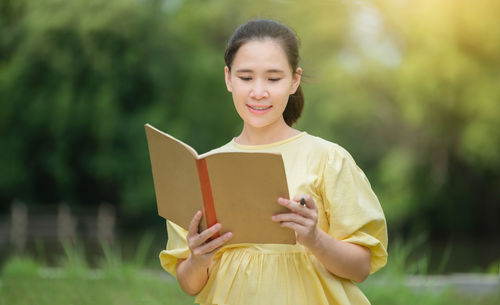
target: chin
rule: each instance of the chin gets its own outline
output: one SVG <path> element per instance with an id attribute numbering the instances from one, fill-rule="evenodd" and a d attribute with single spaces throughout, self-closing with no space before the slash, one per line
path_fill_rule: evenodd
<path id="1" fill-rule="evenodd" d="M 268 127 L 274 125 L 276 125 L 277 122 L 275 121 L 271 122 L 267 120 L 266 121 L 262 120 L 257 120 L 251 119 L 253 120 L 245 120 L 245 125 L 246 125 L 253 128 L 263 128 Z"/>

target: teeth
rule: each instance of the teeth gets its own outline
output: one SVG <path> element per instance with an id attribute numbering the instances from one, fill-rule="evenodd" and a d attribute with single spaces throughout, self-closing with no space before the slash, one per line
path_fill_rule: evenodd
<path id="1" fill-rule="evenodd" d="M 250 107 L 253 109 L 258 110 L 264 110 L 270 107 L 270 106 L 261 107 L 249 106 Z"/>

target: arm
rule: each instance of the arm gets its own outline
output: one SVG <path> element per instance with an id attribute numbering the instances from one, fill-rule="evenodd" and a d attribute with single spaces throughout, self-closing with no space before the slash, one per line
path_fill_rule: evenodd
<path id="1" fill-rule="evenodd" d="M 289 200 L 279 197 L 278 203 L 290 209 L 292 213 L 281 214 L 273 216 L 272 220 L 276 222 L 280 222 L 281 226 L 290 228 L 296 232 L 297 241 L 307 247 L 325 267 L 331 273 L 344 278 L 360 283 L 365 280 L 370 273 L 371 269 L 370 263 L 371 255 L 370 250 L 365 247 L 351 243 L 340 241 L 330 236 L 317 227 L 318 210 L 314 201 L 309 195 L 305 195 Z M 301 206 L 298 202 L 303 197 L 306 202 L 306 206 Z"/>
<path id="2" fill-rule="evenodd" d="M 198 234 L 198 227 L 202 216 L 202 212 L 198 211 L 193 218 L 189 227 L 187 238 L 188 243 L 191 253 L 187 259 L 178 261 L 177 266 L 177 278 L 181 288 L 188 294 L 193 296 L 200 292 L 205 285 L 209 277 L 208 270 L 211 264 L 213 255 L 219 250 L 222 245 L 232 237 L 232 233 L 228 232 L 211 241 L 207 241 L 212 235 L 221 230 L 221 225 L 218 223 Z"/>
<path id="3" fill-rule="evenodd" d="M 330 272 L 344 278 L 350 279 L 358 283 L 363 282 L 370 273 L 371 269 L 370 263 L 371 255 L 370 250 L 363 246 L 347 242 L 340 241 L 330 236 L 322 230 L 317 229 L 318 235 L 314 244 L 308 247 L 311 251 L 326 268 Z"/>

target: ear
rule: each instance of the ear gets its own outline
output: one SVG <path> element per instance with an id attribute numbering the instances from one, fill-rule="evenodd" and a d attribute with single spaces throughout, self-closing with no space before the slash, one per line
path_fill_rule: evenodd
<path id="1" fill-rule="evenodd" d="M 225 77 L 225 81 L 227 89 L 230 92 L 232 92 L 231 73 L 228 67 L 226 66 L 224 67 Z"/>
<path id="2" fill-rule="evenodd" d="M 294 94 L 296 91 L 301 82 L 302 70 L 300 67 L 298 67 L 295 72 L 292 76 L 292 85 L 290 90 L 290 94 Z"/>

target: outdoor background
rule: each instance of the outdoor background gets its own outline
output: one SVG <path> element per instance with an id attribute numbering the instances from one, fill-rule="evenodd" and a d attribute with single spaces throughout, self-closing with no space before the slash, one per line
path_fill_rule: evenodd
<path id="1" fill-rule="evenodd" d="M 201 153 L 227 143 L 243 128 L 224 84 L 223 56 L 227 40 L 239 24 L 254 18 L 274 18 L 292 27 L 300 37 L 305 109 L 296 127 L 345 147 L 365 172 L 384 209 L 389 228 L 389 261 L 399 259 L 402 274 L 499 273 L 500 253 L 500 1 L 491 0 L 287 1 L 181 0 L 0 0 L 0 268 L 5 265 L 0 287 L 9 285 L 8 275 L 29 264 L 33 269 L 77 265 L 96 271 L 103 266 L 126 266 L 132 260 L 138 269 L 159 270 L 158 254 L 167 242 L 164 220 L 158 216 L 144 128 L 146 122 L 182 140 Z M 15 297 L 4 293 L 3 300 Z"/>

